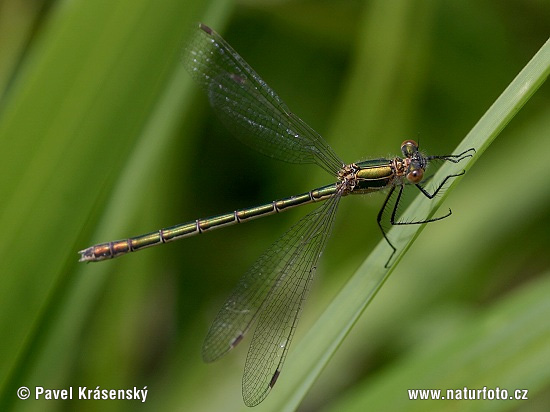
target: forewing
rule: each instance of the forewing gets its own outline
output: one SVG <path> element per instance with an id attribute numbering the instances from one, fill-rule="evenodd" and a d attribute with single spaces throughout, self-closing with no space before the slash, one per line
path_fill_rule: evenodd
<path id="1" fill-rule="evenodd" d="M 193 78 L 205 91 L 213 108 L 226 126 L 240 140 L 247 145 L 264 154 L 284 161 L 296 163 L 316 163 L 332 174 L 336 174 L 343 164 L 323 138 L 303 121 L 289 111 L 288 107 L 267 84 L 221 36 L 207 26 L 200 24 L 186 47 L 183 58 L 185 66 Z"/>

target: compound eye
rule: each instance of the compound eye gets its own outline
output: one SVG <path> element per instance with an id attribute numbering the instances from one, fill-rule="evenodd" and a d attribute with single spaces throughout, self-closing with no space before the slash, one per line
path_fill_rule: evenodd
<path id="1" fill-rule="evenodd" d="M 407 175 L 407 180 L 414 184 L 416 184 L 422 181 L 424 172 L 422 169 L 412 169 Z"/>
<path id="2" fill-rule="evenodd" d="M 408 157 L 412 157 L 417 151 L 418 153 L 418 143 L 413 140 L 407 140 L 403 142 L 401 146 L 401 150 L 404 156 Z"/>

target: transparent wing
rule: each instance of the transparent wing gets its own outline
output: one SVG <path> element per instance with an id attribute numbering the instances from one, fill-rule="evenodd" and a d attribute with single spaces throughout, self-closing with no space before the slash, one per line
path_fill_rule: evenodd
<path id="1" fill-rule="evenodd" d="M 254 334 L 246 361 L 243 379 L 243 399 L 248 406 L 256 405 L 265 398 L 278 377 L 291 341 L 296 326 L 302 303 L 306 297 L 308 286 L 314 275 L 316 264 L 323 250 L 330 232 L 341 193 L 337 193 L 322 205 L 304 217 L 272 245 L 252 266 L 242 278 L 218 314 L 208 333 L 203 346 L 203 360 L 214 361 L 239 343 L 254 321 L 259 315 L 259 322 Z"/>
<path id="2" fill-rule="evenodd" d="M 337 194 L 324 205 L 304 218 L 306 227 L 303 234 L 296 238 L 294 250 L 283 257 L 283 265 L 279 279 L 259 317 L 258 321 L 247 356 L 243 378 L 243 398 L 246 406 L 255 406 L 266 397 L 278 378 L 290 346 L 291 340 L 294 334 L 303 303 L 306 299 L 310 284 L 315 272 L 318 261 L 324 249 L 332 227 L 340 196 Z"/>
<path id="3" fill-rule="evenodd" d="M 280 98 L 219 34 L 203 24 L 199 24 L 199 28 L 194 33 L 184 52 L 183 60 L 185 66 L 193 78 L 205 91 L 213 108 L 229 130 L 240 140 L 247 145 L 264 154 L 284 161 L 296 163 L 316 163 L 332 174 L 337 174 L 343 163 L 319 134 L 291 112 Z"/>

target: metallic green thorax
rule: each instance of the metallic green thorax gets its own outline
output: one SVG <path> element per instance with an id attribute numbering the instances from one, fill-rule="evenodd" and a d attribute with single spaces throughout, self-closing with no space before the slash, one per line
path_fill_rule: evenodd
<path id="1" fill-rule="evenodd" d="M 304 193 L 257 206 L 238 210 L 224 214 L 196 220 L 177 225 L 132 238 L 104 243 L 92 246 L 82 251 L 80 261 L 99 261 L 112 258 L 148 247 L 203 233 L 210 230 L 251 220 L 260 217 L 275 214 L 297 206 L 325 200 L 339 192 L 343 195 L 368 193 L 382 189 L 392 184 L 393 180 L 403 174 L 396 167 L 403 164 L 403 160 L 399 158 L 392 159 L 376 159 L 359 162 L 343 166 L 339 174 L 339 181 Z"/>
<path id="2" fill-rule="evenodd" d="M 361 194 L 368 193 L 385 188 L 396 178 L 396 173 L 394 166 L 396 159 L 391 160 L 385 159 L 374 159 L 355 163 L 358 169 L 358 170 L 355 174 L 357 181 L 355 187 L 351 193 L 356 194 Z"/>

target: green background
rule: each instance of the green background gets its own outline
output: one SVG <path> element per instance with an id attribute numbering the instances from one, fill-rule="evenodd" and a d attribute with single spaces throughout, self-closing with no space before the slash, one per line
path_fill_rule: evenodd
<path id="1" fill-rule="evenodd" d="M 0 11 L 0 410 L 243 410 L 240 382 L 248 340 L 223 360 L 211 365 L 202 364 L 199 351 L 210 322 L 238 279 L 259 254 L 305 213 L 304 208 L 98 264 L 79 264 L 77 251 L 94 243 L 121 238 L 299 193 L 330 182 L 332 178 L 313 166 L 296 166 L 270 160 L 240 145 L 223 129 L 179 62 L 182 46 L 193 22 L 202 21 L 219 31 L 300 117 L 322 134 L 345 162 L 397 154 L 402 140 L 414 138 L 429 155 L 451 152 L 548 38 L 550 7 L 546 1 L 275 1 L 271 2 L 104 0 L 70 2 L 3 0 Z M 439 212 L 452 206 L 454 216 L 426 228 L 332 359 L 301 405 L 301 410 L 545 410 L 550 402 L 550 289 L 548 149 L 550 145 L 550 93 L 546 85 L 539 90 L 465 176 Z M 381 238 L 375 221 L 383 196 L 344 198 L 295 337 L 297 343 Z M 21 401 L 15 396 L 19 386 L 128 388 L 148 386 L 148 401 Z M 530 389 L 528 401 L 408 401 L 406 388 L 464 388 Z M 278 385 L 260 407 L 268 409 L 277 396 Z M 279 380 L 293 372 L 287 363 Z"/>

